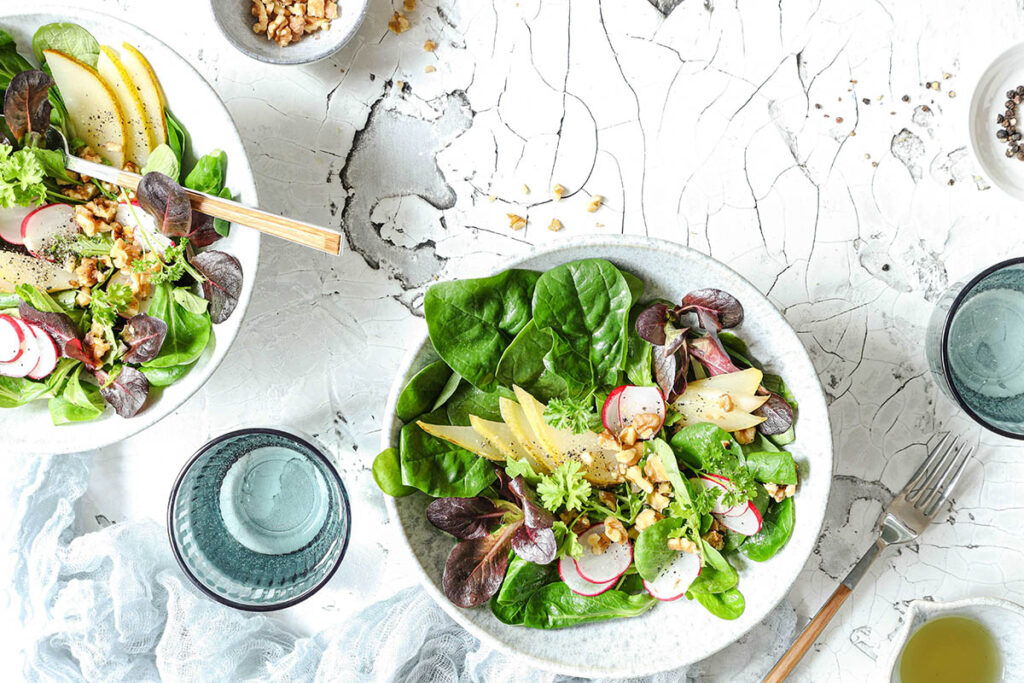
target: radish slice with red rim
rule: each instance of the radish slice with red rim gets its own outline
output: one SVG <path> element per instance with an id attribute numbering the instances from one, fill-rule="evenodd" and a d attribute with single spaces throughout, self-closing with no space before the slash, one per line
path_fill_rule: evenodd
<path id="1" fill-rule="evenodd" d="M 591 527 L 579 537 L 579 541 L 583 547 L 583 555 L 574 561 L 577 571 L 586 581 L 597 584 L 601 584 L 618 579 L 621 575 L 627 571 L 632 561 L 632 545 L 628 540 L 624 543 L 610 543 L 603 553 L 594 555 L 589 544 L 589 539 L 592 535 L 604 533 L 605 524 L 598 524 Z"/>
<path id="2" fill-rule="evenodd" d="M 718 480 L 707 475 L 701 475 L 699 479 L 700 483 L 706 489 L 717 489 L 722 493 L 715 499 L 714 504 L 711 510 L 712 514 L 727 514 L 737 506 L 732 506 L 724 505 L 722 501 L 723 497 L 729 490 L 727 486 Z"/>
<path id="3" fill-rule="evenodd" d="M 23 352 L 16 360 L 5 363 L 0 363 L 0 375 L 13 378 L 19 378 L 27 376 L 38 364 L 40 357 L 39 347 L 34 334 L 25 322 L 11 316 L 10 320 L 20 327 L 23 335 Z"/>
<path id="4" fill-rule="evenodd" d="M 609 431 L 616 435 L 632 423 L 639 414 L 656 414 L 660 420 L 655 432 L 659 430 L 664 422 L 666 415 L 666 406 L 664 398 L 658 387 L 623 385 L 614 389 L 607 398 L 602 409 L 602 422 Z"/>
<path id="5" fill-rule="evenodd" d="M 737 515 L 729 514 L 714 515 L 717 520 L 725 527 L 730 530 L 747 536 L 751 536 L 759 532 L 762 526 L 762 518 L 760 512 L 752 502 L 748 502 L 747 508 L 741 514 Z"/>
<path id="6" fill-rule="evenodd" d="M 558 569 L 559 575 L 572 591 L 578 594 L 586 596 L 595 596 L 605 592 L 613 587 L 617 583 L 617 578 L 604 583 L 594 583 L 587 580 L 581 576 L 576 568 L 573 558 L 568 556 L 564 556 L 559 560 Z"/>
<path id="7" fill-rule="evenodd" d="M 0 209 L 0 238 L 9 243 L 17 245 L 23 244 L 23 241 L 21 229 L 24 218 L 34 210 L 34 208 L 24 207 L 9 207 L 11 208 Z"/>
<path id="8" fill-rule="evenodd" d="M 75 209 L 69 204 L 49 204 L 36 209 L 24 217 L 21 226 L 21 235 L 24 245 L 28 251 L 38 258 L 53 260 L 46 255 L 46 251 L 54 246 L 56 240 L 63 237 L 71 237 L 81 232 L 75 220 Z"/>
<path id="9" fill-rule="evenodd" d="M 700 556 L 695 553 L 678 552 L 675 557 L 665 568 L 661 570 L 653 581 L 644 580 L 644 585 L 650 594 L 657 599 L 663 601 L 673 601 L 683 596 L 695 579 L 699 576 L 702 566 Z"/>
<path id="10" fill-rule="evenodd" d="M 34 334 L 39 350 L 39 360 L 34 368 L 28 375 L 29 379 L 39 380 L 49 375 L 56 367 L 59 357 L 59 353 L 55 342 L 45 331 L 38 326 L 27 323 L 26 324 Z"/>
<path id="11" fill-rule="evenodd" d="M 22 328 L 11 315 L 0 315 L 0 363 L 5 363 L 12 362 L 18 359 L 24 352 L 24 343 L 25 335 Z"/>

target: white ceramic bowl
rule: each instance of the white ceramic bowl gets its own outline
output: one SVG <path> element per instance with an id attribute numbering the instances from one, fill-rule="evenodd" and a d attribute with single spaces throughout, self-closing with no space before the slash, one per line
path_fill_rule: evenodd
<path id="1" fill-rule="evenodd" d="M 441 591 L 441 574 L 453 541 L 428 523 L 424 511 L 430 499 L 422 493 L 399 499 L 386 497 L 390 517 L 400 527 L 404 549 L 414 555 L 422 584 L 447 613 L 478 638 L 534 666 L 574 676 L 636 677 L 665 671 L 704 659 L 743 636 L 783 599 L 814 548 L 824 517 L 832 476 L 832 440 L 825 399 L 811 360 L 792 328 L 763 295 L 737 273 L 709 257 L 673 243 L 634 237 L 575 239 L 572 244 L 534 251 L 503 266 L 543 270 L 580 258 L 602 257 L 640 277 L 646 284 L 645 296 L 678 300 L 691 289 L 717 287 L 735 295 L 745 307 L 745 320 L 737 332 L 749 345 L 752 353 L 785 380 L 800 404 L 796 441 L 790 449 L 799 463 L 801 484 L 795 500 L 797 513 L 794 534 L 785 547 L 767 563 L 740 562 L 740 585 L 746 600 L 745 614 L 733 621 L 718 620 L 697 603 L 684 600 L 660 604 L 642 616 L 553 631 L 543 631 L 501 624 L 486 606 L 465 610 L 452 605 Z M 397 376 L 388 402 L 381 447 L 396 446 L 401 425 L 394 416 L 398 393 L 414 373 L 437 357 L 426 337 L 412 351 Z"/>
<path id="2" fill-rule="evenodd" d="M 989 629 L 998 644 L 1002 657 L 1004 681 L 1024 681 L 1024 666 L 1015 656 L 1024 649 L 1024 607 L 1003 599 L 980 597 L 945 603 L 926 600 L 914 600 L 909 604 L 902 629 L 895 639 L 888 666 L 891 683 L 900 683 L 899 666 L 903 648 L 913 633 L 926 622 L 935 618 L 949 616 L 961 616 L 974 619 Z"/>
<path id="3" fill-rule="evenodd" d="M 176 52 L 146 32 L 108 15 L 84 10 L 46 6 L 30 13 L 16 13 L 12 10 L 0 11 L 0 27 L 14 36 L 20 51 L 31 60 L 31 36 L 40 25 L 63 21 L 78 23 L 91 32 L 101 44 L 119 45 L 125 41 L 138 48 L 151 63 L 162 85 L 169 107 L 191 133 L 193 151 L 200 154 L 219 148 L 226 152 L 228 162 L 226 184 L 245 204 L 254 206 L 258 203 L 253 175 L 241 140 L 230 115 L 211 86 Z M 244 280 L 237 308 L 228 320 L 214 327 L 213 339 L 193 369 L 179 382 L 160 391 L 154 390 L 145 408 L 134 418 L 121 419 L 110 408 L 96 421 L 54 427 L 45 400 L 24 407 L 0 411 L 0 432 L 4 439 L 0 451 L 62 453 L 88 450 L 117 442 L 141 431 L 175 410 L 204 384 L 224 358 L 240 327 L 254 287 L 260 247 L 260 234 L 253 230 L 234 226 L 229 237 L 221 240 L 213 248 L 235 255 L 243 266 Z"/>
<path id="4" fill-rule="evenodd" d="M 339 50 L 355 35 L 364 20 L 369 0 L 338 0 L 339 17 L 331 21 L 330 28 L 306 35 L 300 40 L 283 47 L 268 39 L 265 33 L 255 33 L 252 28 L 255 20 L 251 13 L 252 0 L 211 0 L 210 5 L 216 22 L 223 35 L 234 47 L 247 56 L 263 62 L 280 65 L 293 65 L 309 63 L 325 59 Z"/>
<path id="5" fill-rule="evenodd" d="M 1024 42 L 1010 48 L 999 55 L 984 71 L 978 81 L 971 99 L 969 113 L 969 136 L 972 152 L 988 178 L 1000 189 L 1018 200 L 1024 200 L 1024 161 L 1005 157 L 1006 143 L 997 139 L 995 134 L 999 127 L 995 118 L 1005 110 L 1006 92 L 1024 83 Z M 1024 134 L 1024 102 L 1018 108 L 1020 112 L 1018 130 Z"/>

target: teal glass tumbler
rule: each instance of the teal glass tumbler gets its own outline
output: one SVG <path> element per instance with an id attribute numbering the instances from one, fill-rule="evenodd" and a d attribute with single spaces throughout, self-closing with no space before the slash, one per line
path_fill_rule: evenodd
<path id="1" fill-rule="evenodd" d="M 940 387 L 959 407 L 983 427 L 1006 437 L 1024 440 L 1024 256 L 998 263 L 984 270 L 968 281 L 951 286 L 938 301 L 930 319 L 926 336 L 926 350 L 930 368 Z"/>
<path id="2" fill-rule="evenodd" d="M 183 572 L 200 590 L 221 603 L 243 610 L 265 611 L 285 608 L 304 600 L 329 581 L 343 559 L 350 536 L 350 506 L 343 482 L 327 456 L 307 438 L 283 429 L 252 428 L 229 432 L 205 444 L 185 465 L 174 484 L 168 506 L 168 530 L 172 549 Z"/>

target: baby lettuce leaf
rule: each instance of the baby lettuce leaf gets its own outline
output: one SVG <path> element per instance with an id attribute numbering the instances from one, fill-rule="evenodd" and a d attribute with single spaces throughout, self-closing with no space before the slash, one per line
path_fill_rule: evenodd
<path id="1" fill-rule="evenodd" d="M 491 612 L 502 622 L 511 625 L 518 625 L 523 623 L 525 609 L 532 596 L 544 586 L 558 580 L 557 569 L 551 564 L 538 564 L 514 557 L 509 564 L 504 581 L 500 589 L 490 601 Z"/>
<path id="2" fill-rule="evenodd" d="M 104 412 L 106 404 L 98 386 L 90 383 L 81 383 L 81 374 L 83 365 L 78 365 L 74 371 L 70 374 L 61 394 L 50 399 L 49 404 L 49 409 L 54 426 L 76 422 L 90 421 L 97 418 Z"/>
<path id="3" fill-rule="evenodd" d="M 545 403 L 555 397 L 563 398 L 569 393 L 566 381 L 546 368 L 544 362 L 545 356 L 550 352 L 552 345 L 552 337 L 550 331 L 539 330 L 532 319 L 519 333 L 503 353 L 498 364 L 496 374 L 498 383 L 510 389 L 514 384 L 521 387 Z"/>
<path id="4" fill-rule="evenodd" d="M 447 441 L 432 436 L 423 431 L 415 422 L 403 426 L 400 438 L 400 457 L 403 484 L 416 488 L 433 497 L 469 497 L 476 496 L 494 481 L 495 473 L 488 461 Z M 443 411 L 437 411 L 422 417 L 424 422 L 443 425 L 446 421 Z"/>
<path id="5" fill-rule="evenodd" d="M 734 587 L 723 592 L 717 593 L 690 591 L 687 595 L 695 599 L 711 613 L 721 619 L 732 620 L 741 616 L 745 608 L 745 600 L 741 592 Z"/>
<path id="6" fill-rule="evenodd" d="M 775 452 L 750 452 L 745 455 L 747 469 L 757 481 L 762 483 L 797 484 L 797 468 L 792 455 L 784 451 Z"/>
<path id="7" fill-rule="evenodd" d="M 161 319 L 145 314 L 137 314 L 128 320 L 122 331 L 121 338 L 130 347 L 121 359 L 126 363 L 141 364 L 152 360 L 158 355 L 167 333 L 167 324 Z"/>
<path id="8" fill-rule="evenodd" d="M 187 175 L 182 185 L 187 188 L 213 195 L 217 195 L 224 186 L 227 160 L 226 154 L 221 150 L 215 150 L 199 158 L 195 165 Z"/>
<path id="9" fill-rule="evenodd" d="M 391 447 L 381 452 L 374 460 L 372 467 L 372 475 L 379 488 L 385 493 L 394 497 L 402 497 L 412 494 L 416 489 L 404 485 L 402 481 L 399 451 Z"/>
<path id="10" fill-rule="evenodd" d="M 720 473 L 720 469 L 723 465 L 730 470 L 739 464 L 742 451 L 734 441 L 731 434 L 710 423 L 698 423 L 679 430 L 671 439 L 671 447 L 685 463 L 696 469 Z"/>
<path id="11" fill-rule="evenodd" d="M 671 533 L 682 526 L 682 520 L 678 518 L 668 517 L 653 524 L 642 531 L 636 541 L 634 549 L 634 561 L 638 574 L 647 581 L 655 580 L 660 571 L 669 564 L 678 552 L 667 547 L 667 543 Z"/>
<path id="12" fill-rule="evenodd" d="M 656 604 L 657 600 L 648 594 L 631 595 L 619 590 L 609 590 L 597 596 L 589 597 L 576 594 L 563 582 L 548 583 L 534 593 L 527 604 L 523 614 L 523 624 L 528 627 L 542 629 L 555 629 L 616 618 L 637 616 L 647 611 Z"/>
<path id="13" fill-rule="evenodd" d="M 553 528 L 554 516 L 537 501 L 533 491 L 522 476 L 515 476 L 507 486 L 517 499 L 523 512 L 523 524 L 512 537 L 512 547 L 516 554 L 526 561 L 538 564 L 546 564 L 554 561 L 558 547 Z"/>
<path id="14" fill-rule="evenodd" d="M 691 585 L 689 590 L 694 593 L 722 593 L 735 587 L 738 583 L 738 573 L 721 553 L 705 541 L 702 541 L 704 557 L 704 564 L 699 575 Z"/>
<path id="15" fill-rule="evenodd" d="M 548 357 L 550 369 L 571 383 L 581 384 L 588 373 L 592 379 L 590 386 L 569 387 L 572 389 L 588 389 L 616 384 L 627 350 L 626 327 L 633 298 L 627 280 L 614 265 L 603 259 L 587 259 L 560 265 L 545 272 L 537 281 L 533 299 L 534 320 L 539 329 L 553 331 L 553 347 Z M 589 366 L 590 373 L 582 372 Z"/>
<path id="16" fill-rule="evenodd" d="M 634 306 L 631 312 L 628 327 L 628 334 L 627 351 L 625 367 L 626 377 L 629 383 L 638 386 L 649 386 L 655 384 L 653 380 L 653 354 L 655 347 L 640 336 L 637 331 L 636 323 L 641 312 L 640 306 Z"/>
<path id="17" fill-rule="evenodd" d="M 29 70 L 21 72 L 14 76 L 6 90 L 4 98 L 4 111 L 5 121 L 10 131 L 19 142 L 27 135 L 34 134 L 33 140 L 37 142 L 41 140 L 50 124 L 50 117 L 52 106 L 48 98 L 49 89 L 55 83 L 50 75 L 40 70 Z"/>
<path id="18" fill-rule="evenodd" d="M 40 26 L 36 31 L 32 40 L 32 48 L 37 60 L 41 64 L 45 63 L 44 50 L 52 50 L 61 52 L 95 68 L 97 64 L 100 51 L 100 47 L 96 39 L 85 29 L 77 24 L 66 22 L 57 22 Z"/>
<path id="19" fill-rule="evenodd" d="M 171 366 L 164 368 L 149 367 L 144 364 L 140 369 L 149 381 L 151 387 L 162 387 L 169 386 L 175 383 L 183 377 L 196 365 L 192 362 L 191 364 Z"/>
<path id="20" fill-rule="evenodd" d="M 148 368 L 167 368 L 173 366 L 187 365 L 198 359 L 209 342 L 211 333 L 211 321 L 208 313 L 197 315 L 186 310 L 174 299 L 171 286 L 168 282 L 155 286 L 148 313 L 166 323 L 167 331 L 158 355 L 144 365 Z"/>
<path id="21" fill-rule="evenodd" d="M 155 218 L 162 234 L 169 236 L 186 236 L 190 231 L 192 220 L 192 213 L 190 201 L 181 186 L 174 180 L 159 172 L 150 172 L 141 177 L 136 193 L 141 208 Z"/>
<path id="22" fill-rule="evenodd" d="M 483 496 L 474 497 L 455 497 L 437 498 L 428 505 L 426 512 L 427 519 L 437 528 L 461 540 L 470 540 L 487 536 L 492 525 L 500 521 L 505 511 L 495 505 L 493 501 Z"/>
<path id="23" fill-rule="evenodd" d="M 149 382 L 145 375 L 137 369 L 127 365 L 123 365 L 109 373 L 99 369 L 95 375 L 100 384 L 100 393 L 107 403 L 112 406 L 117 414 L 123 418 L 130 418 L 137 414 L 145 404 L 149 391 Z"/>
<path id="24" fill-rule="evenodd" d="M 33 68 L 31 64 L 18 53 L 16 43 L 10 34 L 0 28 L 0 90 L 6 90 L 14 76 L 19 73 Z"/>
<path id="25" fill-rule="evenodd" d="M 795 522 L 795 504 L 793 498 L 785 498 L 782 502 L 771 505 L 763 516 L 762 528 L 758 533 L 748 538 L 740 549 L 749 559 L 760 562 L 770 559 L 786 544 L 792 534 Z"/>
<path id="26" fill-rule="evenodd" d="M 165 108 L 164 114 L 167 132 L 167 143 L 179 160 L 179 177 L 173 179 L 180 182 L 184 180 L 184 173 L 186 160 L 190 157 L 190 135 L 184 126 L 173 114 L 170 110 Z"/>
<path id="27" fill-rule="evenodd" d="M 431 411 L 441 392 L 453 373 L 443 361 L 436 361 L 423 368 L 412 377 L 403 389 L 397 401 L 396 416 L 403 422 L 408 422 L 425 413 Z"/>
<path id="28" fill-rule="evenodd" d="M 521 520 L 507 525 L 492 533 L 480 538 L 462 541 L 455 546 L 449 555 L 442 576 L 442 590 L 455 605 L 466 608 L 476 606 L 488 601 L 501 587 L 509 559 L 508 551 L 512 536 L 523 525 Z"/>
<path id="29" fill-rule="evenodd" d="M 512 269 L 488 278 L 461 280 L 435 284 L 427 290 L 424 300 L 424 310 L 430 338 L 436 351 L 454 371 L 478 388 L 488 393 L 496 387 L 495 373 L 502 355 L 506 348 L 531 319 L 531 302 L 539 275 L 531 271 Z"/>
<path id="30" fill-rule="evenodd" d="M 228 319 L 236 307 L 241 293 L 243 278 L 242 266 L 237 258 L 224 252 L 213 250 L 207 250 L 191 258 L 191 263 L 205 278 L 201 285 L 204 296 L 210 303 L 210 317 L 213 323 L 218 324 Z"/>

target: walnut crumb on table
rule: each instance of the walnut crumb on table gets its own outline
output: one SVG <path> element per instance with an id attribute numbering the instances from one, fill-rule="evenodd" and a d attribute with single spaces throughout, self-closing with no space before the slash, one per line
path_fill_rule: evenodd
<path id="1" fill-rule="evenodd" d="M 552 189 L 552 192 L 556 201 L 560 200 L 564 197 L 567 192 L 566 188 L 559 184 L 555 184 Z"/>
<path id="2" fill-rule="evenodd" d="M 591 201 L 587 207 L 587 211 L 593 213 L 595 212 L 602 206 L 604 198 L 602 195 L 594 195 Z"/>
<path id="3" fill-rule="evenodd" d="M 416 4 L 416 0 L 404 0 L 403 5 L 405 10 L 410 12 L 415 10 Z"/>
<path id="4" fill-rule="evenodd" d="M 290 2 L 279 0 L 252 0 L 251 13 L 257 20 L 253 27 L 254 33 L 265 33 L 268 39 L 283 47 L 299 40 L 305 35 L 330 28 L 330 21 L 339 17 L 337 0 L 309 0 L 305 2 Z"/>
<path id="5" fill-rule="evenodd" d="M 402 12 L 395 11 L 391 19 L 389 20 L 388 25 L 389 29 L 396 34 L 400 34 L 410 29 L 411 24 Z"/>
<path id="6" fill-rule="evenodd" d="M 433 65 L 427 65 L 424 70 L 425 73 L 433 73 L 437 70 L 436 69 Z"/>
<path id="7" fill-rule="evenodd" d="M 427 39 L 424 44 L 424 51 L 429 52 L 434 52 L 437 46 L 434 41 Z"/>
<path id="8" fill-rule="evenodd" d="M 509 213 L 507 215 L 510 221 L 510 228 L 517 231 L 522 229 L 526 227 L 527 223 L 526 219 L 518 215 Z"/>
<path id="9" fill-rule="evenodd" d="M 564 226 L 557 218 L 553 218 L 551 222 L 548 227 L 549 230 L 555 232 L 562 230 Z"/>

